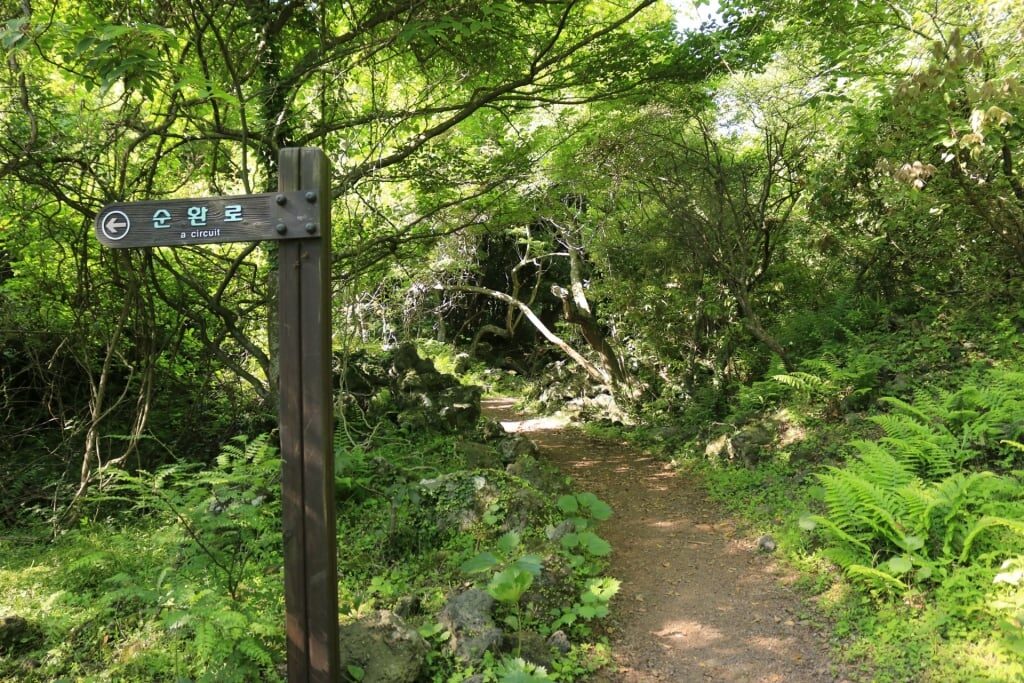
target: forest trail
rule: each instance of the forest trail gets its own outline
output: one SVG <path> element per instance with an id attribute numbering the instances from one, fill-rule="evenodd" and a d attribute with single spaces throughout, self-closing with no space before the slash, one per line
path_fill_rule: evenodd
<path id="1" fill-rule="evenodd" d="M 835 674 L 827 653 L 827 628 L 787 585 L 795 577 L 755 547 L 757 542 L 737 533 L 736 525 L 710 502 L 697 484 L 685 477 L 677 476 L 667 464 L 622 442 L 589 437 L 557 418 L 530 419 L 518 413 L 510 399 L 485 400 L 484 414 L 501 422 L 507 431 L 523 434 L 537 443 L 543 456 L 574 478 L 580 490 L 591 491 L 612 506 L 615 515 L 598 530 L 614 546 L 609 574 L 623 581 L 620 592 L 613 601 L 610 634 L 618 671 L 600 674 L 594 679 L 603 683 L 693 682 L 712 681 L 773 683 L 794 683 L 844 680 Z"/>

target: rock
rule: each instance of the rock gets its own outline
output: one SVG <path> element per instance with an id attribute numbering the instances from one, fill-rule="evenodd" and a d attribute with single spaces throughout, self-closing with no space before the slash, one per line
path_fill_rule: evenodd
<path id="1" fill-rule="evenodd" d="M 499 440 L 509 435 L 504 429 L 500 422 L 491 418 L 484 418 L 478 427 L 478 431 L 481 437 L 484 442 L 489 442 Z"/>
<path id="2" fill-rule="evenodd" d="M 396 421 L 399 426 L 407 432 L 416 433 L 430 431 L 433 420 L 430 415 L 431 409 L 422 409 L 418 410 L 404 410 L 398 413 L 396 417 Z"/>
<path id="3" fill-rule="evenodd" d="M 764 535 L 757 540 L 757 547 L 760 552 L 766 553 L 770 553 L 775 551 L 777 547 L 777 544 L 771 535 Z"/>
<path id="4" fill-rule="evenodd" d="M 422 494 L 432 512 L 434 525 L 440 532 L 466 531 L 481 521 L 488 507 L 498 499 L 498 491 L 485 477 L 462 471 L 446 474 L 433 479 L 421 480 L 419 486 Z"/>
<path id="5" fill-rule="evenodd" d="M 453 371 L 459 374 L 463 374 L 467 372 L 471 369 L 473 361 L 472 357 L 468 353 L 460 352 L 454 356 L 454 362 Z"/>
<path id="6" fill-rule="evenodd" d="M 911 377 L 904 373 L 895 373 L 894 377 L 890 384 L 889 391 L 893 393 L 900 394 L 906 393 L 912 390 L 915 385 Z"/>
<path id="7" fill-rule="evenodd" d="M 398 374 L 403 374 L 410 371 L 419 371 L 419 368 L 424 366 L 424 361 L 420 357 L 414 344 L 407 342 L 403 342 L 391 350 L 389 360 L 394 371 Z M 430 362 L 430 369 L 433 370 L 433 364 Z"/>
<path id="8" fill-rule="evenodd" d="M 554 659 L 551 647 L 543 636 L 533 631 L 525 631 L 510 639 L 514 645 L 518 646 L 520 656 L 527 661 L 538 666 L 550 667 Z"/>
<path id="9" fill-rule="evenodd" d="M 561 538 L 567 534 L 575 531 L 575 524 L 570 520 L 564 520 L 557 525 L 549 525 L 545 531 L 547 538 L 554 543 L 560 542 Z"/>
<path id="10" fill-rule="evenodd" d="M 364 353 L 353 354 L 349 357 L 337 359 L 335 364 L 339 369 L 335 378 L 335 386 L 345 385 L 346 389 L 342 396 L 342 404 L 358 408 L 364 418 L 372 420 L 392 419 L 406 431 L 460 431 L 473 429 L 480 416 L 480 401 L 482 390 L 478 387 L 461 385 L 456 377 L 438 372 L 431 360 L 420 357 L 414 345 L 404 342 L 382 357 L 372 357 Z"/>
<path id="11" fill-rule="evenodd" d="M 447 644 L 456 657 L 468 662 L 478 662 L 486 651 L 498 652 L 504 637 L 503 633 L 495 624 L 491 615 L 494 599 L 485 591 L 478 589 L 471 589 L 451 597 L 438 615 L 438 622 L 452 634 Z"/>
<path id="12" fill-rule="evenodd" d="M 561 654 L 566 655 L 571 649 L 571 642 L 563 630 L 557 630 L 550 635 L 546 643 Z"/>
<path id="13" fill-rule="evenodd" d="M 401 393 L 434 392 L 460 385 L 454 377 L 436 372 L 431 366 L 431 371 L 420 373 L 413 371 L 409 371 L 399 379 L 398 388 Z"/>
<path id="14" fill-rule="evenodd" d="M 549 500 L 536 490 L 529 488 L 521 488 L 513 493 L 507 505 L 507 513 L 502 525 L 503 531 L 523 531 L 536 524 L 539 520 L 543 520 L 549 509 Z"/>
<path id="15" fill-rule="evenodd" d="M 778 425 L 772 420 L 761 420 L 744 426 L 731 440 L 733 450 L 737 458 L 749 464 L 758 463 L 763 457 L 766 450 L 774 441 L 778 431 Z"/>
<path id="16" fill-rule="evenodd" d="M 613 396 L 607 393 L 599 393 L 590 397 L 579 397 L 571 398 L 565 402 L 564 411 L 579 420 L 602 421 L 616 425 L 631 424 L 632 422 L 628 415 L 617 404 Z"/>
<path id="17" fill-rule="evenodd" d="M 342 670 L 351 665 L 359 666 L 365 673 L 363 683 L 413 683 L 418 677 L 425 663 L 430 647 L 414 628 L 408 625 L 398 616 L 388 610 L 377 610 L 353 622 L 339 625 L 339 641 L 342 660 L 341 665 Z"/>
<path id="18" fill-rule="evenodd" d="M 417 614 L 421 613 L 421 601 L 419 596 L 414 596 L 406 595 L 400 597 L 396 602 L 394 608 L 395 614 L 404 619 Z"/>
<path id="19" fill-rule="evenodd" d="M 470 441 L 459 441 L 456 446 L 456 450 L 466 465 L 467 469 L 500 469 L 503 465 L 501 457 L 497 451 L 493 448 L 484 444 Z"/>
<path id="20" fill-rule="evenodd" d="M 521 598 L 521 605 L 532 605 L 535 613 L 541 614 L 563 605 L 570 604 L 579 599 L 578 587 L 573 584 L 571 570 L 558 562 L 557 555 L 544 560 L 540 574 L 536 577 L 531 585 Z"/>
<path id="21" fill-rule="evenodd" d="M 705 448 L 705 455 L 710 458 L 733 458 L 734 454 L 732 444 L 728 435 L 722 435 L 707 444 Z"/>
<path id="22" fill-rule="evenodd" d="M 31 640 L 31 636 L 28 621 L 21 617 L 16 615 L 0 616 L 0 655 L 4 655 L 11 654 L 21 649 L 25 645 L 27 640 Z"/>
<path id="23" fill-rule="evenodd" d="M 392 462 L 381 456 L 375 455 L 370 461 L 370 468 L 377 480 L 392 483 L 398 480 L 403 476 L 403 472 Z"/>
<path id="24" fill-rule="evenodd" d="M 506 467 L 506 473 L 518 477 L 528 482 L 537 489 L 547 492 L 558 492 L 564 489 L 565 476 L 556 468 L 538 460 L 533 455 L 523 454 Z"/>
<path id="25" fill-rule="evenodd" d="M 481 415 L 481 404 L 482 388 L 475 386 L 458 385 L 445 389 L 437 394 L 437 413 L 441 425 L 455 431 L 468 431 L 473 429 Z"/>
<path id="26" fill-rule="evenodd" d="M 510 435 L 499 442 L 498 449 L 502 456 L 505 463 L 508 464 L 513 463 L 516 459 L 522 455 L 527 455 L 534 456 L 538 455 L 539 450 L 533 441 L 521 435 Z"/>
<path id="27" fill-rule="evenodd" d="M 362 350 L 346 357 L 344 354 L 335 354 L 334 359 L 335 372 L 334 379 L 335 389 L 344 386 L 346 394 L 357 394 L 361 396 L 367 396 L 372 394 L 380 387 L 386 386 L 388 382 L 387 374 L 378 359 L 373 359 Z"/>

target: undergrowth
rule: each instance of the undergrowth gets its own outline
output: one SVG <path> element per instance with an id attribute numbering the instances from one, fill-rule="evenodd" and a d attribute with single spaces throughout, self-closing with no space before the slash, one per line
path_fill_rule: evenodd
<path id="1" fill-rule="evenodd" d="M 27 683 L 62 680 L 245 682 L 282 679 L 284 671 L 283 574 L 279 457 L 270 434 L 228 442 L 209 466 L 181 462 L 149 471 L 121 472 L 83 504 L 82 522 L 52 538 L 50 525 L 19 529 L 17 537 L 0 536 L 0 616 L 16 615 L 28 625 L 11 643 L 0 639 L 0 681 Z M 393 424 L 372 424 L 342 419 L 334 437 L 340 618 L 351 621 L 376 609 L 400 610 L 431 646 L 421 681 L 459 681 L 476 673 L 488 680 L 573 681 L 606 663 L 609 656 L 599 623 L 618 584 L 602 575 L 609 548 L 594 526 L 612 512 L 591 494 L 567 494 L 556 500 L 500 469 L 468 470 L 459 453 L 461 440 L 475 435 L 410 431 Z M 514 634 L 566 632 L 573 646 L 544 667 L 521 663 L 518 651 L 492 653 L 472 666 L 454 657 L 445 645 L 450 636 L 435 618 L 449 596 L 475 581 L 499 601 L 494 617 Z M 528 589 L 543 570 L 561 577 L 561 594 L 542 606 Z M 486 509 L 467 522 L 461 506 L 486 481 Z"/>

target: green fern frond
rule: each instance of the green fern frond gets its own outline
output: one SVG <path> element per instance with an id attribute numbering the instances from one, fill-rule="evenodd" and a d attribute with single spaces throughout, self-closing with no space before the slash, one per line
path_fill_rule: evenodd
<path id="1" fill-rule="evenodd" d="M 844 374 L 842 369 L 840 368 L 838 359 L 832 354 L 827 353 L 819 359 L 809 359 L 802 362 L 801 366 L 811 371 L 817 371 L 818 375 L 823 375 L 833 381 L 838 378 L 842 378 Z M 824 383 L 829 383 L 822 379 L 818 380 Z M 793 373 L 796 374 L 806 374 L 804 373 Z"/>
<path id="2" fill-rule="evenodd" d="M 841 546 L 833 546 L 824 551 L 826 555 L 841 548 L 846 552 L 854 553 L 858 558 L 870 557 L 873 551 L 867 543 L 851 534 L 826 517 L 815 515 L 811 515 L 810 519 L 825 530 L 826 535 L 845 544 Z M 842 566 L 846 566 L 834 558 L 829 557 Z"/>
<path id="3" fill-rule="evenodd" d="M 831 546 L 821 552 L 821 556 L 829 560 L 844 570 L 849 567 L 855 565 L 862 565 L 871 563 L 871 555 L 867 552 L 858 547 L 849 545 L 844 545 L 840 546 Z"/>
<path id="4" fill-rule="evenodd" d="M 770 378 L 779 383 L 792 388 L 806 395 L 811 395 L 828 391 L 833 388 L 829 382 L 815 375 L 805 372 L 796 371 L 786 374 L 777 374 Z"/>
<path id="5" fill-rule="evenodd" d="M 1003 527 L 1008 529 L 1020 536 L 1024 537 L 1024 521 L 1002 517 L 988 516 L 984 516 L 970 526 L 964 539 L 962 550 L 958 559 L 962 563 L 966 561 L 970 555 L 970 551 L 975 541 L 980 534 L 985 531 L 997 527 Z"/>
<path id="6" fill-rule="evenodd" d="M 852 444 L 859 451 L 859 461 L 852 463 L 850 468 L 873 485 L 886 489 L 894 489 L 907 483 L 912 479 L 913 471 L 889 452 L 872 442 L 859 441 Z"/>
<path id="7" fill-rule="evenodd" d="M 922 425 L 927 425 L 933 422 L 934 417 L 920 407 L 924 402 L 920 393 L 915 391 L 914 404 L 912 404 L 895 397 L 880 397 L 879 402 L 891 406 L 901 413 L 910 417 L 916 418 Z M 928 396 L 929 401 L 932 397 Z"/>
<path id="8" fill-rule="evenodd" d="M 904 537 L 903 526 L 897 521 L 894 497 L 882 487 L 874 484 L 853 471 L 846 469 L 833 472 L 835 479 L 830 496 L 830 488 L 826 486 L 826 503 L 829 507 L 830 517 L 847 532 L 851 534 L 863 534 L 884 540 L 889 544 L 902 547 Z"/>
<path id="9" fill-rule="evenodd" d="M 907 519 L 914 528 L 919 530 L 926 537 L 931 530 L 931 510 L 935 502 L 934 494 L 930 488 L 926 488 L 920 480 L 914 480 L 899 487 L 895 492 Z"/>
<path id="10" fill-rule="evenodd" d="M 848 575 L 872 587 L 872 590 L 885 593 L 894 592 L 902 593 L 908 589 L 908 585 L 894 576 L 876 568 L 864 565 L 850 565 L 845 569 Z"/>
<path id="11" fill-rule="evenodd" d="M 951 474 L 966 458 L 955 444 L 949 443 L 944 444 L 925 438 L 900 438 L 884 437 L 879 441 L 899 460 L 911 466 L 916 474 L 927 480 L 934 480 Z"/>
<path id="12" fill-rule="evenodd" d="M 900 439 L 934 437 L 936 433 L 936 426 L 930 423 L 920 421 L 911 416 L 898 413 L 888 413 L 869 417 L 870 421 L 880 426 L 888 437 Z"/>

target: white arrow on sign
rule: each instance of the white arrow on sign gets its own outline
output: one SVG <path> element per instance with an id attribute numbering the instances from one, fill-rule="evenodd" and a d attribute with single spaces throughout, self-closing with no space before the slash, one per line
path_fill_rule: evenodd
<path id="1" fill-rule="evenodd" d="M 111 240 L 119 240 L 125 237 L 128 233 L 130 229 L 130 220 L 124 212 L 118 210 L 114 210 L 107 214 L 100 225 L 105 237 Z"/>

